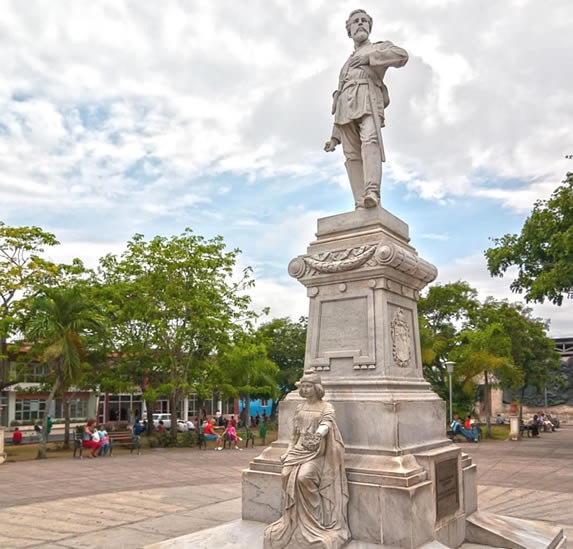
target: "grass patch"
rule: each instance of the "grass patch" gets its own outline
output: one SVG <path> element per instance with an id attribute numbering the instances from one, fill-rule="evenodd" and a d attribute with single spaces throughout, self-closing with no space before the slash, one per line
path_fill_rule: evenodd
<path id="1" fill-rule="evenodd" d="M 5 446 L 5 450 L 8 462 L 18 462 L 36 459 L 38 452 L 38 444 L 22 444 L 24 445 Z M 48 459 L 57 458 L 69 458 L 73 453 L 73 443 L 71 449 L 63 449 L 62 443 L 52 443 L 48 442 L 46 449 L 47 448 L 46 454 Z"/>
<path id="2" fill-rule="evenodd" d="M 510 430 L 510 426 L 505 424 L 502 425 L 494 424 L 491 425 L 491 436 L 489 437 L 486 436 L 486 432 L 487 426 L 485 424 L 481 425 L 483 434 L 484 440 L 506 440 L 509 436 Z"/>
<path id="3" fill-rule="evenodd" d="M 5 450 L 7 457 L 7 462 L 17 462 L 28 461 L 36 459 L 38 452 L 38 443 L 30 443 L 32 444 L 10 445 L 6 445 Z M 73 455 L 73 441 L 71 441 L 69 449 L 63 449 L 63 442 L 47 442 L 47 459 L 70 459 Z M 142 436 L 141 441 L 141 447 L 143 451 L 158 447 L 153 435 L 150 439 L 146 436 Z M 274 431 L 268 431 L 265 442 L 267 445 L 276 440 L 278 432 Z M 121 454 L 130 452 L 129 448 L 122 447 L 119 444 L 114 447 L 113 454 Z M 178 435 L 179 443 L 179 447 L 188 447 L 183 433 Z M 262 448 L 261 441 L 258 436 L 258 431 L 256 431 L 255 447 Z M 216 441 L 207 441 L 207 448 L 212 448 L 216 447 Z M 244 448 L 244 442 L 239 442 L 240 447 Z M 191 449 L 196 450 L 197 446 L 192 446 Z M 84 450 L 84 452 L 89 452 L 89 450 Z M 176 447 L 169 447 L 174 449 Z"/>

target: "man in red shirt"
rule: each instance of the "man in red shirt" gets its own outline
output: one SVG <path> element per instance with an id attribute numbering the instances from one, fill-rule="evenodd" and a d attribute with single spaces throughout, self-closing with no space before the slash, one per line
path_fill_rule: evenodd
<path id="1" fill-rule="evenodd" d="M 22 433 L 17 426 L 14 431 L 12 436 L 12 440 L 13 444 L 20 444 L 22 440 Z"/>
<path id="2" fill-rule="evenodd" d="M 217 440 L 218 445 L 214 450 L 222 450 L 221 443 L 221 439 L 219 435 L 214 431 L 214 420 L 210 420 L 212 421 L 206 420 L 204 427 L 204 434 L 205 440 Z"/>

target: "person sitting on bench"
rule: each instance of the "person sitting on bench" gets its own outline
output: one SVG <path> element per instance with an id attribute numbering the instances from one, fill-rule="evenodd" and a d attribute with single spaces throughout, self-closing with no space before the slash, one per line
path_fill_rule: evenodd
<path id="1" fill-rule="evenodd" d="M 463 427 L 459 418 L 459 415 L 455 414 L 453 417 L 453 420 L 450 427 L 453 433 L 453 437 L 459 434 L 465 437 L 469 441 L 478 443 L 478 434 L 476 429 L 467 429 Z"/>
<path id="2" fill-rule="evenodd" d="M 205 440 L 216 440 L 218 445 L 215 449 L 219 451 L 223 449 L 221 445 L 221 438 L 214 430 L 214 420 L 210 421 L 206 419 L 203 425 L 204 432 L 204 436 Z"/>
<path id="3" fill-rule="evenodd" d="M 539 419 L 537 415 L 534 415 L 532 419 L 528 421 L 526 425 L 526 429 L 528 432 L 528 437 L 530 432 L 532 436 L 537 437 L 539 436 Z"/>
<path id="4" fill-rule="evenodd" d="M 236 431 L 236 429 L 233 425 L 229 424 L 225 430 L 223 434 L 223 440 L 227 440 L 232 443 L 234 443 L 234 447 L 236 450 L 240 450 L 239 445 L 238 447 L 238 442 L 240 439 Z"/>

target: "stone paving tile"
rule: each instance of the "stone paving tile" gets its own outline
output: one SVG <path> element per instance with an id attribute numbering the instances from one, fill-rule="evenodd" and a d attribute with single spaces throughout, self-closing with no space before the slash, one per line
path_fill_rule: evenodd
<path id="1" fill-rule="evenodd" d="M 190 515 L 182 514 L 170 515 L 169 520 L 164 520 L 161 518 L 140 522 L 136 526 L 139 531 L 162 535 L 164 539 L 169 539 L 173 537 L 178 537 L 185 534 L 213 527 L 221 524 L 221 521 L 215 517 L 194 517 Z M 135 526 L 131 525 L 132 529 Z"/>
<path id="2" fill-rule="evenodd" d="M 59 546 L 77 549 L 79 548 L 100 549 L 135 549 L 140 548 L 147 544 L 156 543 L 166 538 L 161 534 L 156 534 L 148 532 L 143 532 L 137 529 L 127 528 L 121 529 L 113 529 L 100 531 L 82 535 L 69 540 L 60 542 Z M 44 549 L 44 545 L 40 545 L 41 548 Z"/>
<path id="3" fill-rule="evenodd" d="M 5 534 L 0 534 L 0 547 L 7 548 L 13 548 L 30 547 L 37 546 L 39 540 L 33 540 L 23 537 L 23 533 L 19 531 L 19 534 L 12 537 Z"/>
<path id="4" fill-rule="evenodd" d="M 233 521 L 241 518 L 241 498 L 235 498 L 213 505 L 203 506 L 182 514 L 186 516 L 196 518 L 202 518 L 202 517 L 214 520 L 220 523 Z"/>
<path id="5" fill-rule="evenodd" d="M 22 509 L 12 509 L 2 513 L 0 518 L 12 526 L 17 526 L 27 535 L 31 530 L 36 529 L 52 531 L 56 532 L 60 535 L 72 534 L 82 532 L 85 527 L 82 522 L 77 521 L 68 521 L 64 520 L 56 513 L 49 509 L 45 509 L 43 513 L 29 507 Z M 7 532 L 3 527 L 2 532 Z"/>

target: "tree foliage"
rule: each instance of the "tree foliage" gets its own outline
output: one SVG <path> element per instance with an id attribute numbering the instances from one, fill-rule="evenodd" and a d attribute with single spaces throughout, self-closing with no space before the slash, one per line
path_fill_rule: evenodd
<path id="1" fill-rule="evenodd" d="M 518 268 L 517 278 L 509 285 L 514 292 L 525 292 L 525 300 L 535 302 L 542 302 L 546 299 L 561 306 L 564 295 L 573 292 L 573 173 L 568 173 L 562 185 L 556 189 L 549 200 L 536 202 L 531 214 L 526 220 L 519 235 L 509 234 L 494 240 L 495 245 L 485 252 L 489 271 L 494 276 L 502 276 L 513 265 Z"/>
<path id="2" fill-rule="evenodd" d="M 105 321 L 99 310 L 75 287 L 68 288 L 63 286 L 59 288 L 46 288 L 33 299 L 29 312 L 24 324 L 26 336 L 35 343 L 29 355 L 49 365 L 50 371 L 45 382 L 52 386 L 45 407 L 43 425 L 46 426 L 51 403 L 58 394 L 63 394 L 71 385 L 79 382 L 82 365 L 86 365 L 85 359 L 86 355 L 85 337 L 103 332 Z M 43 428 L 38 455 L 40 459 L 46 458 L 47 429 Z"/>
<path id="3" fill-rule="evenodd" d="M 463 281 L 440 286 L 432 286 L 419 303 L 421 344 L 425 378 L 431 383 L 434 390 L 444 399 L 448 398 L 447 376 L 444 361 L 449 360 L 456 363 L 452 380 L 455 408 L 458 413 L 463 414 L 470 412 L 477 397 L 476 390 L 479 385 L 485 385 L 483 396 L 487 419 L 490 415 L 489 386 L 494 385 L 509 389 L 522 389 L 528 386 L 542 387 L 554 374 L 558 363 L 552 340 L 547 337 L 547 326 L 541 321 L 532 317 L 529 309 L 519 304 L 513 304 L 488 298 L 482 304 L 477 298 L 477 293 Z"/>
<path id="4" fill-rule="evenodd" d="M 19 314 L 25 309 L 24 300 L 35 292 L 40 285 L 45 282 L 46 277 L 53 275 L 57 269 L 56 265 L 41 258 L 40 255 L 46 246 L 52 246 L 59 244 L 54 235 L 39 228 L 26 226 L 18 227 L 10 227 L 0 221 L 0 390 L 13 383 L 15 379 L 10 379 L 10 363 L 8 359 L 8 339 L 17 330 Z"/>
<path id="5" fill-rule="evenodd" d="M 262 339 L 257 333 L 236 333 L 233 343 L 221 353 L 217 362 L 220 369 L 220 381 L 218 385 L 226 398 L 239 398 L 245 401 L 244 420 L 248 425 L 250 414 L 250 398 L 275 398 L 277 393 L 277 375 L 280 369 L 268 356 L 267 350 Z"/>
<path id="6" fill-rule="evenodd" d="M 280 369 L 277 375 L 278 389 L 278 397 L 281 401 L 290 391 L 294 390 L 296 382 L 302 377 L 304 366 L 307 325 L 307 317 L 302 317 L 296 322 L 286 317 L 272 320 L 261 325 L 258 330 L 259 334 L 263 337 L 267 348 L 269 357 Z"/>

